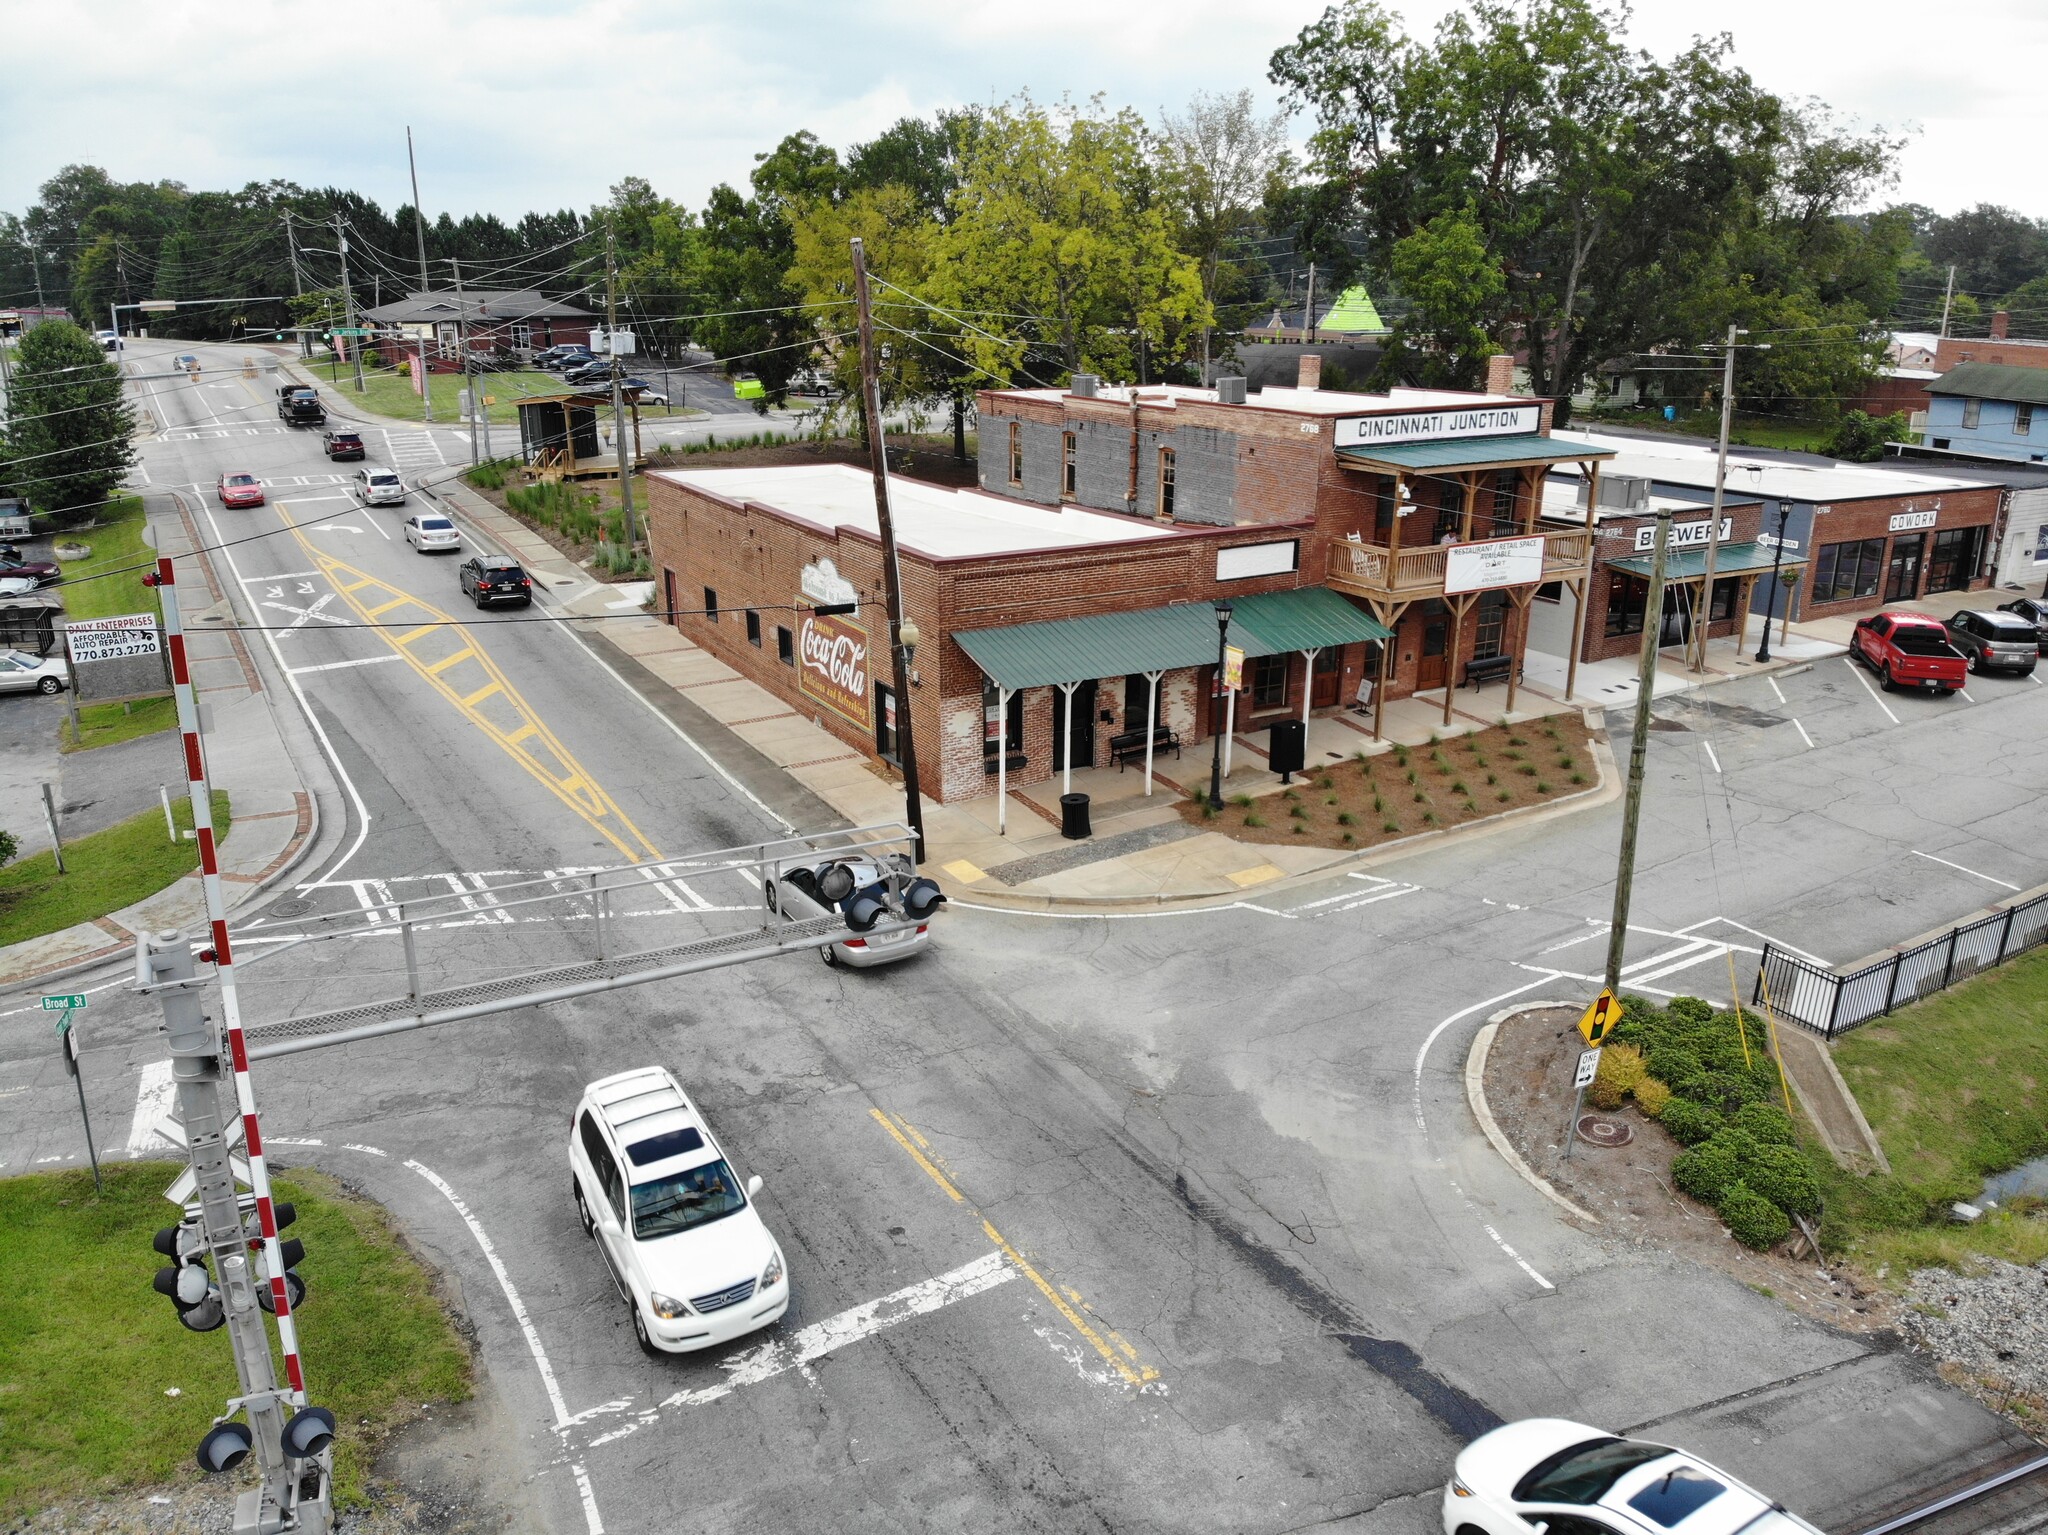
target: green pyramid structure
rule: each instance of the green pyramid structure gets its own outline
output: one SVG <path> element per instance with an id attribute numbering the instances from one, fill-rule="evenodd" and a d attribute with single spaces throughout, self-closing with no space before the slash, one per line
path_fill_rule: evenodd
<path id="1" fill-rule="evenodd" d="M 1352 286 L 1341 293 L 1334 304 L 1317 323 L 1318 334 L 1385 335 L 1390 329 L 1381 319 L 1371 298 L 1363 286 Z"/>

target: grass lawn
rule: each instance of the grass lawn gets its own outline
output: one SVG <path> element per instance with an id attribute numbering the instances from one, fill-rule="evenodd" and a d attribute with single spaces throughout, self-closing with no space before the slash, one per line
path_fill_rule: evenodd
<path id="1" fill-rule="evenodd" d="M 1887 1263 L 1895 1280 L 1913 1267 L 1964 1263 L 1973 1255 L 1991 1255 L 2029 1264 L 2048 1256 L 2048 1221 L 2040 1210 L 2006 1208 L 1967 1228 L 1945 1220 L 1949 1203 L 1977 1199 L 1984 1177 L 2048 1152 L 2048 951 L 2037 951 L 1934 997 L 1852 1031 L 1835 1046 L 1834 1059 L 1883 1145 L 1893 1174 L 1857 1178 L 1816 1157 L 1826 1201 L 1825 1240 L 1872 1269 Z"/>
<path id="2" fill-rule="evenodd" d="M 91 1498 L 119 1488 L 200 1480 L 192 1451 L 237 1385 L 227 1332 L 191 1333 L 149 1283 L 161 1260 L 151 1249 L 152 1233 L 175 1218 L 161 1192 L 181 1169 L 167 1162 L 133 1162 L 105 1166 L 106 1195 L 95 1196 L 89 1170 L 0 1178 L 0 1292 L 0 1420 L 7 1427 L 0 1462 L 0 1519 L 12 1523 L 58 1499 Z M 430 1402 L 460 1400 L 470 1392 L 470 1357 L 434 1295 L 431 1277 L 396 1237 L 381 1211 L 315 1171 L 278 1177 L 278 1196 L 296 1203 L 298 1219 L 289 1232 L 306 1243 L 304 1311 L 298 1313 L 310 1397 L 336 1413 L 336 1499 L 361 1507 L 367 1465 L 379 1438 Z M 221 1481 L 245 1486 L 249 1474 L 236 1472 Z"/>
<path id="3" fill-rule="evenodd" d="M 407 378 L 390 369 L 365 369 L 365 389 L 359 393 L 355 388 L 351 369 L 343 364 L 332 377 L 328 364 L 308 365 L 323 392 L 342 398 L 369 412 L 408 421 L 424 421 L 423 403 Z M 525 396 L 560 393 L 564 386 L 554 376 L 538 371 L 509 371 L 478 375 L 485 394 L 496 402 L 488 409 L 492 423 L 516 423 L 516 401 Z M 464 385 L 460 374 L 436 373 L 431 376 L 435 421 L 444 425 L 459 421 L 459 394 Z"/>
<path id="4" fill-rule="evenodd" d="M 87 559 L 63 564 L 64 580 L 58 590 L 70 619 L 88 619 L 143 612 L 161 614 L 157 591 L 142 584 L 142 577 L 153 565 L 157 554 L 143 539 L 145 515 L 140 497 L 117 497 L 103 512 L 97 526 L 68 531 L 61 537 L 88 545 L 92 552 Z M 117 569 L 121 574 L 89 579 Z"/>
<path id="5" fill-rule="evenodd" d="M 1598 781 L 1581 715 L 1570 713 L 1449 738 L 1431 746 L 1396 746 L 1391 752 L 1310 768 L 1292 787 L 1261 796 L 1233 795 L 1214 813 L 1194 799 L 1176 807 L 1187 822 L 1250 842 L 1354 848 L 1457 825 L 1586 790 Z M 1205 776 L 1205 769 L 1182 766 L 1187 777 Z"/>
<path id="6" fill-rule="evenodd" d="M 126 821 L 65 844 L 66 873 L 58 874 L 52 852 L 40 852 L 0 868 L 0 944 L 10 944 L 103 916 L 157 892 L 198 865 L 197 843 L 169 840 L 160 809 L 152 808 Z M 211 809 L 218 838 L 225 841 L 231 822 L 228 794 L 215 790 Z M 173 814 L 181 831 L 191 827 L 190 801 L 173 799 Z"/>
<path id="7" fill-rule="evenodd" d="M 1731 423 L 1730 440 L 1732 445 L 1823 453 L 1833 432 L 1833 425 L 1782 417 L 1737 414 Z M 1613 423 L 1674 434 L 1717 440 L 1719 431 L 1718 411 L 1681 413 L 1675 421 L 1667 422 L 1657 412 L 1620 412 L 1586 416 L 1573 422 L 1575 428 L 1597 431 L 1602 424 Z"/>
<path id="8" fill-rule="evenodd" d="M 126 706 L 118 702 L 87 704 L 78 707 L 81 739 L 73 739 L 68 717 L 60 726 L 61 750 L 68 752 L 109 745 L 176 727 L 175 699 L 164 697 L 136 701 Z"/>

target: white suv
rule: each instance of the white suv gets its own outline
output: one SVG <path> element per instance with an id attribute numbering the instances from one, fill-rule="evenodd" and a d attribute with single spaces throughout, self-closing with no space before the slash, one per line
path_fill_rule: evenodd
<path id="1" fill-rule="evenodd" d="M 648 1354 L 686 1352 L 722 1344 L 774 1323 L 787 1311 L 790 1295 L 783 1255 L 750 1202 L 762 1186 L 758 1175 L 743 1186 L 693 1104 L 667 1069 L 656 1066 L 624 1072 L 590 1084 L 584 1091 L 568 1137 L 573 1193 L 584 1231 L 593 1238 L 630 1310 L 636 1338 Z"/>

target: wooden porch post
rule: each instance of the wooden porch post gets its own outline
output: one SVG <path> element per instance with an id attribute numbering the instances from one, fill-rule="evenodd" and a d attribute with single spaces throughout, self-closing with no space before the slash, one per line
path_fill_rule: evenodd
<path id="1" fill-rule="evenodd" d="M 1402 491 L 1405 485 L 1405 477 L 1397 473 L 1394 477 L 1394 511 L 1389 536 L 1387 578 L 1390 584 L 1393 582 L 1395 561 L 1400 548 L 1403 511 Z"/>
<path id="2" fill-rule="evenodd" d="M 1452 622 L 1447 644 L 1445 693 L 1443 711 L 1443 723 L 1447 728 L 1451 720 L 1453 698 L 1457 683 L 1457 662 L 1461 644 L 1463 621 L 1477 598 L 1468 595 L 1461 598 L 1446 597 L 1446 601 L 1452 611 Z"/>
<path id="3" fill-rule="evenodd" d="M 1479 486 L 1479 471 L 1470 471 L 1460 476 L 1463 486 L 1463 505 L 1460 538 L 1460 542 L 1470 542 L 1472 538 L 1472 526 Z"/>
<path id="4" fill-rule="evenodd" d="M 1509 596 L 1517 632 L 1510 650 L 1512 662 L 1508 677 L 1506 711 L 1512 715 L 1516 695 L 1517 679 L 1525 656 L 1529 625 L 1528 620 L 1529 609 L 1535 593 L 1536 587 L 1510 588 Z"/>
<path id="5" fill-rule="evenodd" d="M 1754 587 L 1758 578 L 1757 573 L 1743 575 L 1739 583 L 1735 633 L 1738 660 L 1745 649 L 1746 628 L 1752 605 Z"/>
<path id="6" fill-rule="evenodd" d="M 1390 630 L 1389 636 L 1381 645 L 1382 651 L 1379 678 L 1375 688 L 1373 734 L 1375 740 L 1383 739 L 1384 708 L 1391 674 L 1393 653 L 1398 642 L 1398 631 L 1407 603 L 1393 603 L 1380 616 L 1381 623 Z"/>
<path id="7" fill-rule="evenodd" d="M 1577 670 L 1584 641 L 1587 603 L 1590 595 L 1591 569 L 1590 563 L 1588 569 L 1580 574 L 1576 580 L 1564 582 L 1574 592 L 1575 606 L 1567 664 L 1567 676 L 1564 700 L 1570 703 L 1574 696 Z"/>

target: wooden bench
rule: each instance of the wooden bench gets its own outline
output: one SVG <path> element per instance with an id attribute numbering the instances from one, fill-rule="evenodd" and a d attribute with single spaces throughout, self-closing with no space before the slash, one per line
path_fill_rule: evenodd
<path id="1" fill-rule="evenodd" d="M 1479 690 L 1485 682 L 1508 677 L 1514 665 L 1512 656 L 1504 654 L 1491 657 L 1471 660 L 1466 663 L 1464 676 L 1465 684 Z"/>
<path id="2" fill-rule="evenodd" d="M 1149 741 L 1155 756 L 1171 748 L 1177 760 L 1181 753 L 1181 743 L 1176 732 L 1161 724 L 1148 731 L 1141 729 L 1120 733 L 1110 738 L 1109 747 L 1120 773 L 1128 761 L 1144 759 Z"/>

